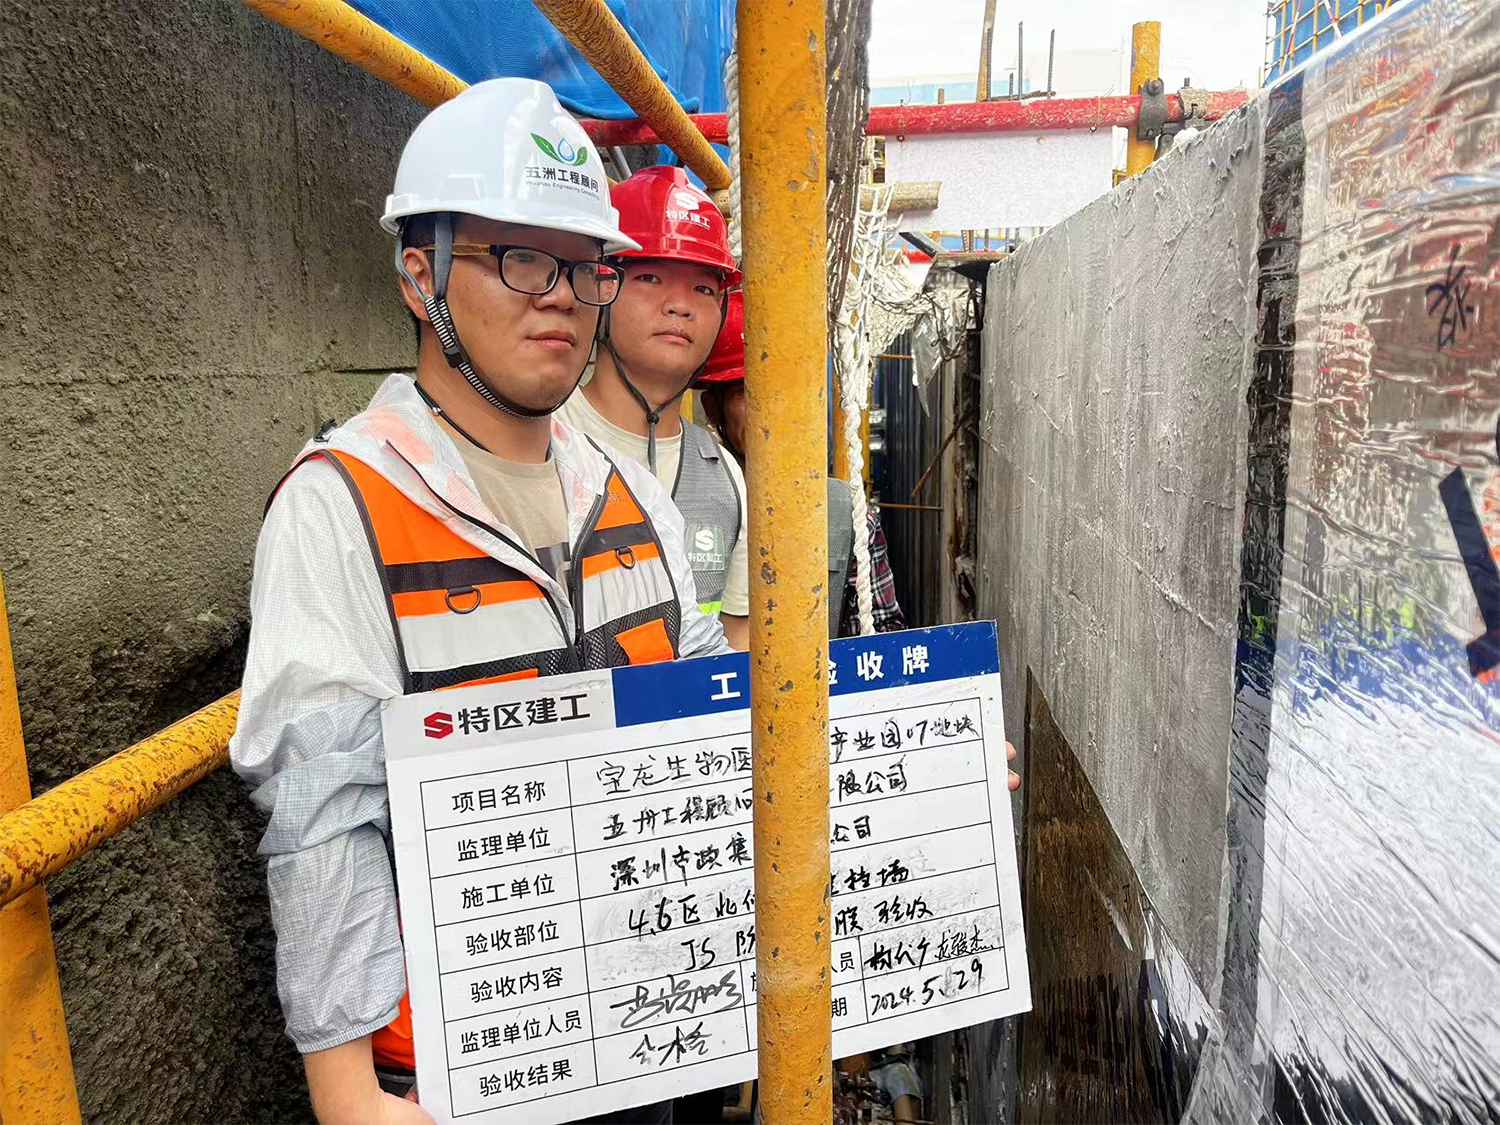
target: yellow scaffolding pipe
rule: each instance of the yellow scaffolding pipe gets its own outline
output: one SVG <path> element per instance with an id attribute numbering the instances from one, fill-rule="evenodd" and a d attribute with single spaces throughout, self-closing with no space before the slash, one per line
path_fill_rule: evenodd
<path id="1" fill-rule="evenodd" d="M 247 6 L 428 106 L 435 106 L 456 96 L 467 84 L 340 0 L 244 0 Z"/>
<path id="2" fill-rule="evenodd" d="M 0 817 L 0 906 L 4 906 L 227 762 L 228 744 L 235 727 L 240 702 L 237 690 Z"/>
<path id="3" fill-rule="evenodd" d="M 1132 31 L 1131 74 L 1129 90 L 1131 94 L 1139 94 L 1143 85 L 1159 76 L 1160 62 L 1161 24 L 1156 21 L 1143 21 L 1133 24 Z M 1132 176 L 1143 171 L 1151 165 L 1156 156 L 1156 140 L 1138 140 L 1133 127 L 1128 132 L 1125 175 Z"/>
<path id="4" fill-rule="evenodd" d="M 842 403 L 842 398 L 835 383 L 831 425 L 831 452 L 832 474 L 835 478 L 848 482 L 850 478 L 850 468 L 847 442 L 845 438 L 846 415 Z"/>
<path id="5" fill-rule="evenodd" d="M 762 1119 L 770 1125 L 798 1125 L 831 1121 L 831 995 L 826 621 L 827 573 L 825 390 L 827 343 L 824 1 L 820 0 L 741 0 L 738 8 L 739 82 L 744 233 L 750 580 L 750 623 L 759 1067 Z"/>
<path id="6" fill-rule="evenodd" d="M 71 1125 L 81 1120 L 44 888 L 35 887 L 0 911 L 0 1121 L 6 1125 Z M 0 812 L 8 812 L 30 801 L 30 788 L 5 605 L 3 580 L 0 576 Z"/>
<path id="7" fill-rule="evenodd" d="M 675 99 L 603 0 L 532 0 L 535 5 L 624 100 L 712 191 L 729 187 L 731 180 L 729 169 Z"/>

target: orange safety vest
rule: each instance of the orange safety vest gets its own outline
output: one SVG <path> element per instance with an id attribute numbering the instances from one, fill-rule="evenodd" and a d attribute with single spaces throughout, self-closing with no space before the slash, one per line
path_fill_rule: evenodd
<path id="1" fill-rule="evenodd" d="M 680 607 L 655 527 L 615 467 L 611 466 L 604 495 L 597 499 L 575 550 L 568 583 L 574 618 L 570 628 L 544 589 L 532 578 L 465 541 L 364 462 L 339 450 L 316 450 L 302 460 L 325 456 L 342 474 L 361 513 L 384 587 L 407 693 L 530 678 L 574 671 L 671 660 L 678 656 Z M 409 995 L 403 993 L 397 1018 L 371 1036 L 376 1065 L 409 1072 L 415 1068 Z M 528 652 L 524 646 L 536 643 L 536 613 L 550 610 L 559 631 L 557 645 Z M 484 529 L 505 540 L 495 528 Z"/>

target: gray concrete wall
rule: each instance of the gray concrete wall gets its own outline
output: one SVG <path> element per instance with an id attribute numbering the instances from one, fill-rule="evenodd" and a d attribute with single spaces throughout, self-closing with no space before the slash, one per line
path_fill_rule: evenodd
<path id="1" fill-rule="evenodd" d="M 5 577 L 34 790 L 45 789 L 235 686 L 247 627 L 245 600 L 261 506 L 292 454 L 323 419 L 356 411 L 386 370 L 413 362 L 411 333 L 391 279 L 388 242 L 375 225 L 404 137 L 423 112 L 418 105 L 233 2 L 97 3 L 0 6 L 0 172 L 5 210 L 0 241 L 0 565 Z M 85 1119 L 100 1121 L 291 1120 L 308 1116 L 302 1082 L 275 998 L 262 863 L 253 854 L 262 826 L 236 777 L 221 773 L 71 867 L 49 885 L 64 996 Z"/>
<path id="2" fill-rule="evenodd" d="M 979 615 L 999 621 L 1008 736 L 1023 747 L 1028 675 L 1086 776 L 1146 893 L 1204 995 L 1218 994 L 1228 757 L 1237 611 L 1238 526 L 1243 498 L 1244 397 L 1254 336 L 1253 295 L 1261 110 L 1258 103 L 1025 246 L 989 274 L 985 325 Z"/>

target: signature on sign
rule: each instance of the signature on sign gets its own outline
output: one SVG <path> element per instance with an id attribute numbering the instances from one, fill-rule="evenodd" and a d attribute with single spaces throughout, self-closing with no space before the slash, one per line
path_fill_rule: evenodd
<path id="1" fill-rule="evenodd" d="M 685 1033 L 681 1025 L 675 1027 L 672 1038 L 654 1043 L 649 1034 L 644 1035 L 641 1042 L 632 1053 L 631 1057 L 644 1067 L 654 1062 L 659 1068 L 678 1064 L 689 1056 L 706 1056 L 709 1048 L 708 1038 L 700 1021 L 693 1030 Z"/>
<path id="2" fill-rule="evenodd" d="M 702 1008 L 717 1005 L 713 1010 L 722 1010 L 739 1006 L 744 1000 L 738 984 L 739 973 L 737 968 L 730 968 L 717 983 L 693 985 L 688 980 L 669 975 L 664 983 L 650 987 L 639 983 L 631 997 L 611 1005 L 612 1009 L 625 1009 L 620 1025 L 622 1029 L 628 1029 L 663 1016 L 674 1015 L 693 1016 Z"/>

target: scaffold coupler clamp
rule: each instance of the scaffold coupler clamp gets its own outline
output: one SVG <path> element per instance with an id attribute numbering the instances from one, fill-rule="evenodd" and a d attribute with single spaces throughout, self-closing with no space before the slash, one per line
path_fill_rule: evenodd
<path id="1" fill-rule="evenodd" d="M 1136 139 L 1143 141 L 1157 139 L 1164 134 L 1168 114 L 1167 97 L 1164 83 L 1160 77 L 1155 77 L 1142 84 L 1139 91 L 1142 100 L 1136 128 Z"/>
<path id="2" fill-rule="evenodd" d="M 1187 128 L 1202 129 L 1208 126 L 1207 116 L 1209 104 L 1210 91 L 1185 85 L 1177 92 L 1182 106 L 1182 122 L 1168 127 L 1171 131 L 1176 132 Z"/>

